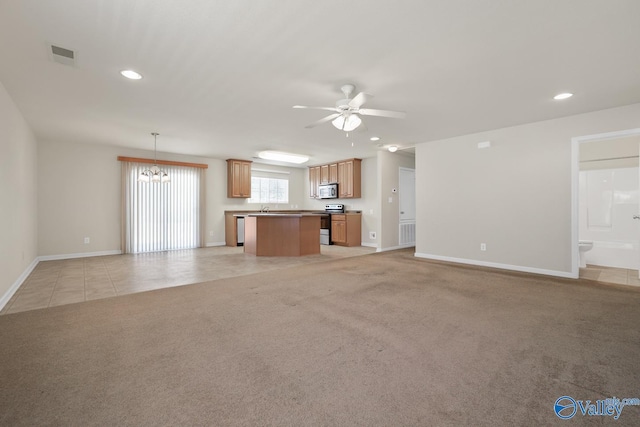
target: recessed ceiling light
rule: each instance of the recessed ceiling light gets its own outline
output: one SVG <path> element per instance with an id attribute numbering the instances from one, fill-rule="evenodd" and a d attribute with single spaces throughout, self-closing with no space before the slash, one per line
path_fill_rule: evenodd
<path id="1" fill-rule="evenodd" d="M 261 159 L 278 161 L 290 163 L 299 164 L 306 162 L 310 159 L 308 156 L 290 153 L 274 151 L 263 151 L 258 154 Z"/>
<path id="2" fill-rule="evenodd" d="M 561 93 L 554 96 L 555 101 L 556 100 L 563 100 L 571 97 L 574 95 L 571 93 Z"/>
<path id="3" fill-rule="evenodd" d="M 388 151 L 394 153 L 392 152 L 396 152 L 398 149 L 398 147 L 394 145 L 392 145 L 388 147 Z"/>
<path id="4" fill-rule="evenodd" d="M 371 137 L 370 140 L 372 141 L 376 141 L 380 140 L 380 137 L 374 136 L 375 137 Z"/>
<path id="5" fill-rule="evenodd" d="M 142 79 L 142 75 L 132 70 L 122 70 L 120 73 L 121 75 L 125 77 L 133 80 L 137 80 Z"/>

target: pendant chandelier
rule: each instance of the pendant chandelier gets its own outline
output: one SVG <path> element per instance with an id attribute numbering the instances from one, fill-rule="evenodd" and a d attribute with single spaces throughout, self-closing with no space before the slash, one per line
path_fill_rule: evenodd
<path id="1" fill-rule="evenodd" d="M 171 181 L 167 173 L 159 168 L 157 165 L 157 148 L 156 150 L 157 142 L 157 137 L 160 133 L 154 132 L 150 134 L 154 136 L 154 164 L 148 169 L 142 171 L 138 178 L 138 182 L 143 182 L 147 183 L 152 182 L 158 182 L 167 183 Z"/>

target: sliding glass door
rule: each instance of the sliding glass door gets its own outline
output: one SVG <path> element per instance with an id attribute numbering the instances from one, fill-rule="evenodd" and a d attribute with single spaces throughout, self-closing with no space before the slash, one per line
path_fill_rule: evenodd
<path id="1" fill-rule="evenodd" d="M 163 170 L 167 172 L 171 180 L 169 183 L 138 182 L 138 177 L 143 170 L 148 168 L 149 164 L 130 162 L 122 162 L 123 184 L 123 252 L 128 253 L 138 253 L 193 248 L 203 246 L 204 196 L 205 169 L 179 166 L 163 166 Z"/>

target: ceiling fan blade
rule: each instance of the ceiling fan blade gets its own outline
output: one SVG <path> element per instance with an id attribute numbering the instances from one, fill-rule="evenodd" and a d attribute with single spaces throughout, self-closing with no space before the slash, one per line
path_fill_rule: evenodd
<path id="1" fill-rule="evenodd" d="M 325 123 L 334 119 L 340 116 L 342 114 L 338 113 L 336 113 L 325 117 L 313 123 L 306 126 L 304 127 L 307 128 L 312 128 L 318 125 Z"/>
<path id="2" fill-rule="evenodd" d="M 339 111 L 337 108 L 333 107 L 324 107 L 310 106 L 306 106 L 296 105 L 292 107 L 295 109 L 317 109 L 330 111 L 339 112 Z"/>
<path id="3" fill-rule="evenodd" d="M 348 103 L 349 107 L 356 108 L 358 108 L 364 104 L 367 100 L 372 98 L 374 96 L 363 92 L 360 92 Z"/>
<path id="4" fill-rule="evenodd" d="M 358 112 L 359 114 L 367 116 L 376 116 L 394 118 L 398 118 L 402 119 L 406 118 L 406 113 L 404 112 L 389 111 L 385 110 L 369 109 L 359 109 Z"/>

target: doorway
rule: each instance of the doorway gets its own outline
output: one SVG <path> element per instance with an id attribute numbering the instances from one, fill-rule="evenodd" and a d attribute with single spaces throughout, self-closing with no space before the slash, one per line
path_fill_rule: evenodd
<path id="1" fill-rule="evenodd" d="M 572 244 L 573 276 L 605 282 L 640 286 L 639 272 L 640 264 L 640 180 L 639 176 L 640 128 L 623 131 L 577 137 L 572 140 L 573 179 L 572 198 Z"/>
<path id="2" fill-rule="evenodd" d="M 415 229 L 416 225 L 415 210 L 415 169 L 404 168 L 400 167 L 399 172 L 399 246 L 411 246 L 415 245 Z"/>

